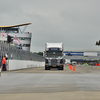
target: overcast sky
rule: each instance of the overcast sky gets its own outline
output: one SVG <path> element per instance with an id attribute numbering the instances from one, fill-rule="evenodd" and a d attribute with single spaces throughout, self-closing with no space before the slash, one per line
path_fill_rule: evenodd
<path id="1" fill-rule="evenodd" d="M 32 46 L 31 51 L 33 52 L 44 51 L 45 42 L 63 42 L 65 50 L 87 49 L 91 49 L 100 48 L 100 47 L 96 46 L 95 47 L 95 42 L 100 39 L 100 0 L 0 0 L 0 26 L 14 25 L 18 24 L 31 23 L 33 23 L 27 27 L 26 32 L 32 32 Z"/>

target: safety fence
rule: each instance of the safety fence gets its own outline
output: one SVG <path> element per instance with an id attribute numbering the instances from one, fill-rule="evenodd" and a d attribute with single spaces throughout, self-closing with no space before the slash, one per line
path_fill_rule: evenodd
<path id="1" fill-rule="evenodd" d="M 7 42 L 0 41 L 0 55 L 2 59 L 4 55 L 7 54 L 8 55 L 8 59 L 21 60 L 27 60 L 40 61 L 44 61 L 45 60 L 43 56 L 38 55 L 31 52 L 30 52 L 16 48 L 16 47 L 6 43 Z"/>
<path id="2" fill-rule="evenodd" d="M 8 54 L 9 48 L 9 44 L 5 43 L 7 42 L 0 41 L 0 57 L 2 58 L 6 55 L 4 54 Z"/>

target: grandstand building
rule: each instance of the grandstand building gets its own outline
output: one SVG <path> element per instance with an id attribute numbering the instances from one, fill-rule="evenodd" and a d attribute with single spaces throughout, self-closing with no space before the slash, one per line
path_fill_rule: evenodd
<path id="1" fill-rule="evenodd" d="M 29 32 L 25 32 L 26 27 L 32 23 L 27 23 L 25 24 L 16 25 L 6 26 L 0 26 L 0 40 L 3 41 L 7 42 L 7 37 L 10 36 L 13 40 L 10 44 L 22 49 L 22 50 L 29 51 L 30 51 L 31 44 L 31 40 L 32 34 Z M 20 27 L 23 26 L 24 27 L 22 31 Z"/>

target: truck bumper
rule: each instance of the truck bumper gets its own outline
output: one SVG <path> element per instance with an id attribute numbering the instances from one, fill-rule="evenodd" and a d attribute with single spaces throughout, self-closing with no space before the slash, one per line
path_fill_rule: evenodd
<path id="1" fill-rule="evenodd" d="M 64 64 L 56 65 L 47 65 L 46 63 L 45 67 L 50 68 L 61 68 L 65 65 Z"/>

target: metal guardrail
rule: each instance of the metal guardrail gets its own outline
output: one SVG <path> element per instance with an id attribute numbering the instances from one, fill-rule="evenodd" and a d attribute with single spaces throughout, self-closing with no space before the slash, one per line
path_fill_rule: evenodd
<path id="1" fill-rule="evenodd" d="M 2 41 L 0 41 L 0 57 L 3 58 L 5 54 L 8 54 L 9 48 L 9 44 L 6 43 Z"/>
<path id="2" fill-rule="evenodd" d="M 0 41 L 0 55 L 2 59 L 6 53 L 7 55 L 8 53 L 8 59 L 12 59 L 21 60 L 28 60 L 39 61 L 43 61 L 46 59 L 42 56 L 38 55 L 31 52 L 30 52 L 16 48 L 15 46 L 11 46 L 11 45 L 6 43 L 2 41 Z"/>

